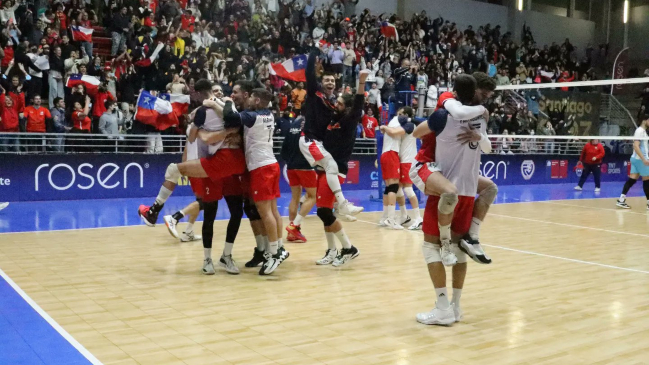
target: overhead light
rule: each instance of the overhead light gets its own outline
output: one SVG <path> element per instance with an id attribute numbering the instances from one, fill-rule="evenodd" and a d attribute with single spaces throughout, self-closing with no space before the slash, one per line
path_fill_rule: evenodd
<path id="1" fill-rule="evenodd" d="M 624 1 L 623 16 L 623 22 L 625 25 L 628 21 L 629 9 L 629 1 L 627 0 Z"/>
<path id="2" fill-rule="evenodd" d="M 518 10 L 521 11 L 523 10 L 524 0 L 518 0 Z"/>

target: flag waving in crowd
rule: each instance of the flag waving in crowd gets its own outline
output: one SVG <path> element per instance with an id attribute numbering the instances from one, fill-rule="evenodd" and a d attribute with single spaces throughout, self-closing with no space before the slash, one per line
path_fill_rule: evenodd
<path id="1" fill-rule="evenodd" d="M 164 130 L 170 127 L 178 124 L 178 118 L 174 111 L 171 102 L 155 96 L 148 92 L 143 90 L 140 94 L 137 101 L 137 107 L 134 119 L 144 124 L 153 126 L 160 130 Z"/>
<path id="2" fill-rule="evenodd" d="M 275 75 L 282 78 L 298 82 L 306 82 L 306 78 L 305 73 L 307 62 L 307 55 L 297 55 L 292 58 L 287 60 L 282 63 L 275 63 L 271 64 L 269 71 L 271 75 Z"/>
<path id="3" fill-rule="evenodd" d="M 84 84 L 87 94 L 93 96 L 97 93 L 99 85 L 100 85 L 100 81 L 97 77 L 88 75 L 77 74 L 73 74 L 68 77 L 66 87 L 72 88 L 80 84 Z"/>
<path id="4" fill-rule="evenodd" d="M 178 117 L 179 117 L 187 113 L 189 108 L 190 102 L 190 96 L 185 94 L 170 94 L 164 93 L 166 94 L 160 94 L 160 98 L 170 102 L 174 113 Z"/>
<path id="5" fill-rule="evenodd" d="M 381 26 L 381 34 L 387 38 L 394 38 L 398 43 L 399 39 L 398 34 L 396 27 L 392 24 L 386 21 L 384 21 Z"/>
<path id="6" fill-rule="evenodd" d="M 73 26 L 75 25 L 71 26 L 72 37 L 73 41 L 84 42 L 92 42 L 92 35 L 94 31 L 94 29 L 80 26 Z"/>

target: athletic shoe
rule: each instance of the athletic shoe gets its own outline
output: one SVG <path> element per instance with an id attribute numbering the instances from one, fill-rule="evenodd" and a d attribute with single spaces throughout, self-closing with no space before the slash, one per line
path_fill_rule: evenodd
<path id="1" fill-rule="evenodd" d="M 234 274 L 235 275 L 240 273 L 240 271 L 235 261 L 233 260 L 232 255 L 227 255 L 229 256 L 222 255 L 219 261 L 219 266 L 225 268 L 226 272 L 230 274 Z"/>
<path id="2" fill-rule="evenodd" d="M 402 226 L 407 224 L 408 223 L 412 221 L 410 220 L 412 220 L 410 216 L 406 216 L 405 219 L 402 217 L 402 221 L 401 221 L 400 225 L 402 225 Z"/>
<path id="3" fill-rule="evenodd" d="M 347 200 L 345 200 L 342 204 L 338 204 L 338 205 L 336 209 L 341 215 L 351 215 L 353 216 L 358 214 L 364 210 L 364 208 L 362 207 L 357 207 L 355 206 Z"/>
<path id="4" fill-rule="evenodd" d="M 601 192 L 600 191 L 600 188 L 595 188 L 594 192 L 597 193 Z"/>
<path id="5" fill-rule="evenodd" d="M 453 309 L 454 314 L 455 318 L 455 322 L 460 322 L 463 318 L 463 313 L 460 306 L 454 302 L 451 302 L 451 306 Z"/>
<path id="6" fill-rule="evenodd" d="M 293 242 L 302 243 L 306 243 L 307 241 L 306 237 L 301 233 L 301 227 L 299 226 L 295 226 L 292 222 L 286 227 L 287 233 L 288 231 L 287 239 L 288 241 Z"/>
<path id="7" fill-rule="evenodd" d="M 618 198 L 616 205 L 618 207 L 625 209 L 631 209 L 631 207 L 625 202 L 627 201 L 620 201 Z"/>
<path id="8" fill-rule="evenodd" d="M 180 236 L 180 241 L 183 242 L 189 242 L 202 240 L 202 236 L 200 235 L 196 235 L 193 230 L 192 232 L 183 232 Z"/>
<path id="9" fill-rule="evenodd" d="M 395 230 L 402 230 L 404 229 L 403 226 L 402 226 L 392 219 L 388 218 L 385 222 L 387 228 Z"/>
<path id="10" fill-rule="evenodd" d="M 408 229 L 412 231 L 418 230 L 422 230 L 423 222 L 423 220 L 422 219 L 418 219 L 414 221 Z"/>
<path id="11" fill-rule="evenodd" d="M 350 207 L 351 213 L 351 215 L 355 216 L 364 211 L 364 207 L 355 206 L 355 205 L 350 202 L 348 202 Z"/>
<path id="12" fill-rule="evenodd" d="M 325 254 L 325 256 L 321 259 L 316 261 L 317 266 L 318 265 L 328 265 L 333 263 L 336 258 L 338 254 L 338 253 L 337 249 L 328 249 Z"/>
<path id="13" fill-rule="evenodd" d="M 352 260 L 358 257 L 359 253 L 358 249 L 353 246 L 352 246 L 348 249 L 343 248 L 340 252 L 339 255 L 335 258 L 332 264 L 332 266 L 337 267 L 343 266 L 348 263 Z"/>
<path id="14" fill-rule="evenodd" d="M 450 307 L 444 310 L 435 307 L 432 311 L 423 313 L 418 313 L 416 316 L 417 322 L 428 325 L 440 325 L 449 326 L 456 321 L 453 308 L 449 306 Z"/>
<path id="15" fill-rule="evenodd" d="M 249 261 L 245 263 L 245 267 L 252 268 L 252 267 L 256 267 L 260 264 L 264 262 L 264 251 L 262 251 L 258 250 L 255 246 L 254 251 L 254 253 L 253 258 Z"/>
<path id="16" fill-rule="evenodd" d="M 176 238 L 180 238 L 178 233 L 177 230 L 177 223 L 179 222 L 170 215 L 167 215 L 163 217 L 163 219 L 168 230 L 171 235 Z"/>
<path id="17" fill-rule="evenodd" d="M 467 233 L 460 241 L 459 248 L 464 252 L 476 262 L 482 264 L 490 264 L 492 261 L 486 254 L 482 248 L 478 239 L 472 239 Z"/>
<path id="18" fill-rule="evenodd" d="M 152 211 L 150 207 L 144 205 L 140 205 L 138 209 L 138 214 L 141 218 L 142 220 L 147 226 L 154 227 L 156 224 L 159 213 L 160 210 L 156 211 L 157 212 Z"/>
<path id="19" fill-rule="evenodd" d="M 4 203 L 0 203 L 0 210 L 2 210 L 6 208 L 7 206 L 8 208 L 9 202 L 2 202 Z"/>
<path id="20" fill-rule="evenodd" d="M 215 271 L 212 259 L 211 258 L 207 258 L 204 260 L 204 264 L 202 270 L 203 274 L 208 275 L 214 275 L 215 273 Z"/>
<path id="21" fill-rule="evenodd" d="M 290 254 L 283 246 L 278 248 L 278 251 L 280 255 L 282 262 L 289 258 Z"/>
<path id="22" fill-rule="evenodd" d="M 576 186 L 575 185 L 574 190 L 578 191 L 582 191 L 582 187 L 578 186 Z"/>
<path id="23" fill-rule="evenodd" d="M 452 266 L 456 264 L 457 262 L 457 258 L 455 254 L 451 251 L 450 245 L 451 245 L 450 241 L 444 240 L 442 240 L 441 249 L 441 253 L 442 263 L 446 266 Z"/>
<path id="24" fill-rule="evenodd" d="M 282 258 L 279 250 L 274 256 L 270 252 L 264 253 L 264 262 L 261 268 L 260 267 L 259 275 L 269 275 L 273 273 L 282 262 Z"/>
<path id="25" fill-rule="evenodd" d="M 387 218 L 382 217 L 379 221 L 379 226 L 382 227 L 387 227 L 386 220 L 387 222 Z"/>
<path id="26" fill-rule="evenodd" d="M 356 222 L 357 220 L 357 218 L 351 215 L 348 215 L 340 214 L 338 211 L 334 210 L 334 216 L 338 219 L 348 222 Z"/>

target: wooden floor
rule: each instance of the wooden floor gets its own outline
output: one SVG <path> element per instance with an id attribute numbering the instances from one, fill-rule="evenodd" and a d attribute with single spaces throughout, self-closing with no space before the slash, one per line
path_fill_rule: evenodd
<path id="1" fill-rule="evenodd" d="M 609 199 L 494 205 L 481 234 L 495 263 L 485 266 L 471 263 L 462 299 L 465 319 L 449 328 L 417 324 L 414 314 L 433 308 L 434 294 L 420 250 L 421 232 L 391 231 L 377 227 L 378 213 L 362 213 L 359 223 L 345 223 L 346 231 L 361 253 L 350 268 L 317 267 L 313 262 L 324 254 L 326 246 L 318 217 L 309 217 L 302 227 L 310 243 L 286 245 L 292 256 L 272 277 L 259 277 L 256 270 L 246 269 L 236 277 L 219 270 L 213 277 L 200 274 L 203 254 L 200 243 L 176 244 L 163 225 L 155 228 L 137 227 L 2 235 L 0 242 L 0 267 L 55 320 L 104 364 L 395 364 L 649 364 L 649 216 L 644 210 L 644 199 L 629 199 L 637 208 L 633 211 L 617 211 Z M 252 255 L 254 241 L 245 220 L 233 252 L 241 267 Z M 226 222 L 218 222 L 216 232 L 223 233 Z M 214 252 L 220 252 L 223 244 L 215 244 Z"/>

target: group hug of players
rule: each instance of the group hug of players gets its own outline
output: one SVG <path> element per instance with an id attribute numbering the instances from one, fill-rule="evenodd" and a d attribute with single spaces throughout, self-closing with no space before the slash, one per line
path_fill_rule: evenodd
<path id="1" fill-rule="evenodd" d="M 492 263 L 479 244 L 479 228 L 497 194 L 496 184 L 479 176 L 480 154 L 492 150 L 486 134 L 487 110 L 481 105 L 492 95 L 496 85 L 485 73 L 458 76 L 453 92 L 441 94 L 436 109 L 426 122 L 415 126 L 410 107 L 399 108 L 396 116 L 381 130 L 385 135 L 381 160 L 382 173 L 385 180 L 384 211 L 380 224 L 391 229 L 403 229 L 403 224 L 410 219 L 403 209 L 401 219 L 395 218 L 395 204 L 407 196 L 413 206 L 414 220 L 409 229 L 424 231 L 423 253 L 436 291 L 436 305 L 433 311 L 417 314 L 417 321 L 426 324 L 449 325 L 461 319 L 460 298 L 467 267 L 467 255 L 480 264 Z M 230 212 L 224 249 L 218 263 L 229 273 L 238 275 L 239 269 L 232 257 L 232 249 L 244 211 L 249 219 L 256 241 L 253 257 L 245 267 L 260 267 L 259 275 L 270 275 L 289 257 L 282 240 L 283 224 L 278 209 L 280 169 L 273 151 L 274 118 L 268 107 L 273 96 L 264 88 L 256 88 L 248 81 L 236 82 L 230 98 L 224 98 L 220 86 L 201 79 L 194 87 L 206 101 L 190 115 L 192 122 L 187 131 L 187 144 L 182 163 L 169 165 L 165 173 L 165 180 L 153 205 L 140 207 L 138 213 L 147 225 L 154 226 L 161 210 L 182 176 L 188 177 L 198 200 L 164 220 L 171 234 L 182 241 L 202 240 L 204 249 L 203 274 L 215 274 L 211 253 L 213 230 L 219 200 L 225 199 Z M 315 204 L 318 216 L 323 223 L 328 247 L 324 256 L 316 264 L 342 266 L 359 256 L 359 250 L 352 245 L 343 228 L 340 218 L 351 221 L 363 210 L 346 201 L 341 188 L 355 144 L 357 126 L 363 115 L 365 82 L 368 72 L 360 71 L 357 95 L 334 96 L 336 76 L 325 73 L 319 84 L 315 74 L 316 50 L 309 55 L 306 72 L 307 100 L 302 109 L 304 118 L 296 119 L 281 148 L 292 192 L 287 240 L 306 242 L 299 225 Z M 419 215 L 418 202 L 412 187 L 413 183 L 428 196 L 423 221 Z M 444 265 L 453 267 L 453 299 L 449 302 Z M 205 212 L 201 238 L 193 232 L 193 223 L 201 209 Z M 182 235 L 177 231 L 178 220 L 189 215 L 189 222 Z M 302 189 L 307 189 L 306 199 L 298 209 Z M 423 141 L 417 153 L 415 137 Z M 336 239 L 342 247 L 337 249 Z"/>

